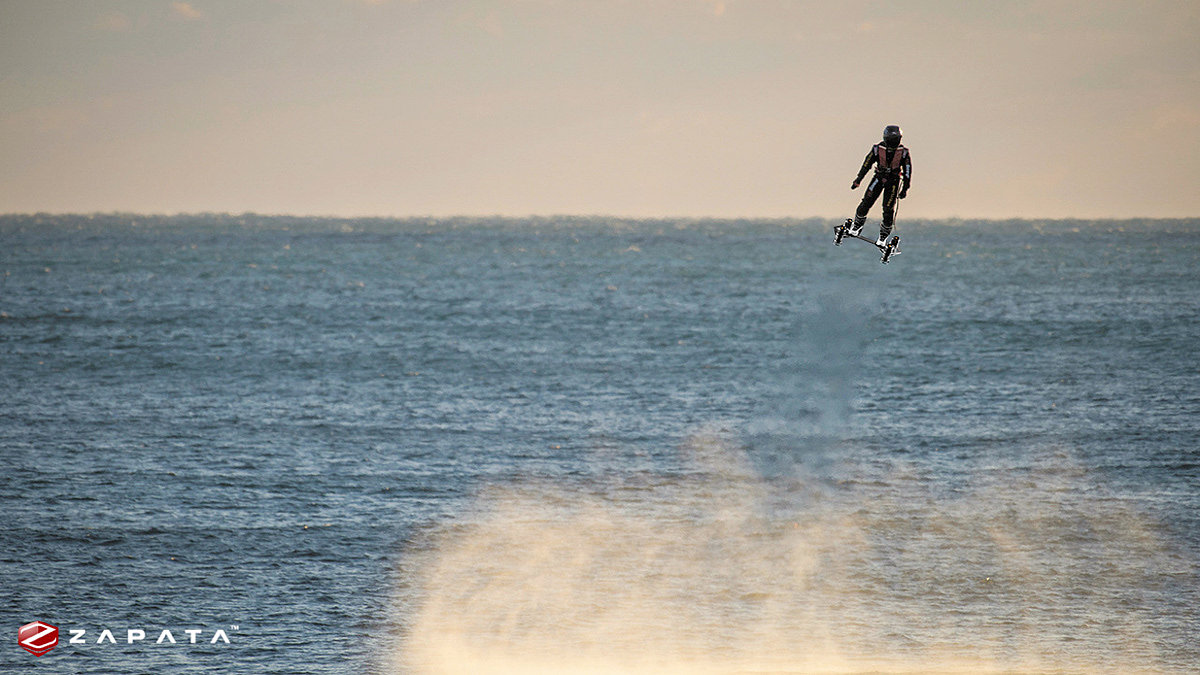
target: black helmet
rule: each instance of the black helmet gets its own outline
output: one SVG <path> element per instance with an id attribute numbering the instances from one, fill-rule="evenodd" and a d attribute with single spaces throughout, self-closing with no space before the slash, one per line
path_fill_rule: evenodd
<path id="1" fill-rule="evenodd" d="M 886 146 L 893 148 L 899 146 L 902 136 L 902 132 L 900 126 L 896 125 L 888 125 L 883 132 L 883 141 Z"/>

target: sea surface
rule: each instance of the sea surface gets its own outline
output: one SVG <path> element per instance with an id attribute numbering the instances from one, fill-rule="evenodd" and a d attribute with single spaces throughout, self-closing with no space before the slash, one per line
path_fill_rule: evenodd
<path id="1" fill-rule="evenodd" d="M 902 254 L 881 266 L 876 249 L 856 239 L 834 247 L 831 221 L 633 220 L 586 218 L 352 220 L 218 215 L 168 216 L 0 216 L 0 615 L 9 638 L 0 650 L 0 671 L 59 673 L 415 673 L 1196 672 L 1200 656 L 1200 221 L 901 221 Z M 60 628 L 58 646 L 39 658 L 18 647 L 18 627 L 37 620 Z"/>

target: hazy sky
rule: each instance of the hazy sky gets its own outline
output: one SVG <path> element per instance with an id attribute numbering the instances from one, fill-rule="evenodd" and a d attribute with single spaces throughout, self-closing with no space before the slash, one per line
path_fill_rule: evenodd
<path id="1" fill-rule="evenodd" d="M 213 211 L 340 215 L 599 214 L 642 216 L 848 216 L 860 196 L 848 188 L 865 153 L 888 123 L 901 123 L 914 160 L 913 188 L 900 217 L 1200 217 L 1200 1 L 1091 0 L 1028 2 L 979 1 L 599 0 L 0 0 L 0 212 L 124 210 L 163 213 Z"/>

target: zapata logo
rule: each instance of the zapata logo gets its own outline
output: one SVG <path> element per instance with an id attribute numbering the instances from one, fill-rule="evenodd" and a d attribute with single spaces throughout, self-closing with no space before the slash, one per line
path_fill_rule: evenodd
<path id="1" fill-rule="evenodd" d="M 40 621 L 36 621 L 20 627 L 18 633 L 18 642 L 21 647 L 35 656 L 40 657 L 55 647 L 58 642 L 58 628 Z"/>

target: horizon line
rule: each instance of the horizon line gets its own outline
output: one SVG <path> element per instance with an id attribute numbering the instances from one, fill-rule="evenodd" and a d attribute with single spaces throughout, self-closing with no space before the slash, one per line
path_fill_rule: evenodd
<path id="1" fill-rule="evenodd" d="M 160 212 L 123 210 L 101 211 L 40 211 L 16 211 L 0 213 L 0 219 L 49 217 L 56 218 L 81 217 L 85 218 L 108 217 L 126 217 L 168 219 L 209 217 L 226 219 L 250 217 L 268 219 L 304 219 L 342 221 L 356 220 L 395 221 L 429 220 L 440 221 L 502 220 L 506 221 L 563 219 L 570 220 L 600 220 L 681 222 L 747 221 L 770 222 L 803 221 L 832 221 L 843 220 L 844 216 L 800 215 L 768 216 L 660 215 L 647 216 L 600 213 L 532 213 L 517 215 L 498 213 L 485 213 L 382 215 L 355 215 L 276 213 L 252 211 L 237 212 L 227 211 L 198 211 Z M 1070 216 L 1028 216 L 982 217 L 953 215 L 932 217 L 916 216 L 900 219 L 896 222 L 1000 222 L 1023 221 L 1056 222 L 1196 221 L 1200 216 L 1112 216 L 1092 217 Z"/>

